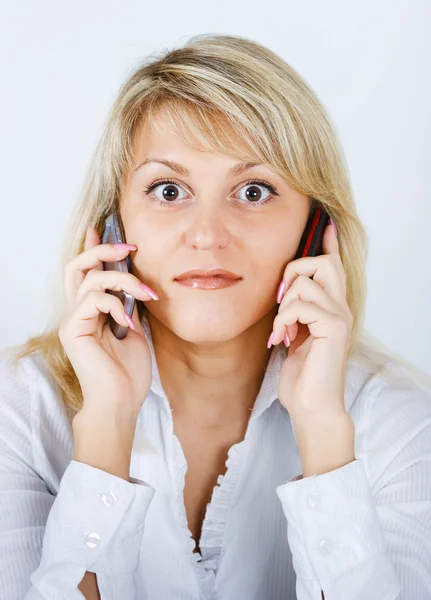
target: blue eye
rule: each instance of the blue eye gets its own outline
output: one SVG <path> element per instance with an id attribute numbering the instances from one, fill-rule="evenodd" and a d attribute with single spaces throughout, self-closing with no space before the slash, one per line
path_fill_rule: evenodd
<path id="1" fill-rule="evenodd" d="M 159 187 L 166 185 L 165 191 L 170 189 L 170 195 L 173 199 L 169 199 L 169 196 L 161 198 L 156 195 L 155 200 L 162 206 L 176 206 L 183 198 L 179 199 L 175 197 L 175 188 L 179 188 L 182 189 L 180 185 L 171 179 L 161 179 L 163 180 L 158 180 L 151 184 L 145 187 L 145 192 L 148 196 Z M 247 182 L 240 189 L 251 185 L 253 188 L 262 187 L 266 188 L 270 193 L 270 195 L 261 199 L 259 198 L 255 201 L 246 202 L 248 200 L 242 200 L 242 202 L 251 206 L 261 206 L 272 200 L 274 196 L 279 196 L 275 187 L 265 180 L 254 179 Z"/>

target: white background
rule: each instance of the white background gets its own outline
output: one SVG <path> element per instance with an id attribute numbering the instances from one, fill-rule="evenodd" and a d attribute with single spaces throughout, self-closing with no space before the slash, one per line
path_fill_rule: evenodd
<path id="1" fill-rule="evenodd" d="M 369 286 L 366 328 L 392 350 L 431 374 L 431 265 L 431 202 L 429 188 L 431 123 L 430 110 L 431 9 L 428 0 L 363 0 L 359 1 L 327 0 L 253 2 L 225 0 L 214 2 L 117 2 L 76 0 L 72 3 L 56 2 L 2 2 L 0 20 L 0 63 L 2 78 L 0 101 L 1 134 L 0 138 L 2 223 L 0 348 L 14 344 L 41 332 L 47 323 L 52 280 L 58 269 L 58 254 L 66 225 L 82 182 L 83 173 L 101 131 L 102 123 L 121 83 L 146 54 L 184 44 L 189 37 L 200 33 L 225 33 L 241 35 L 259 41 L 282 56 L 308 81 L 328 110 L 344 146 L 358 208 L 371 240 L 367 271 Z"/>

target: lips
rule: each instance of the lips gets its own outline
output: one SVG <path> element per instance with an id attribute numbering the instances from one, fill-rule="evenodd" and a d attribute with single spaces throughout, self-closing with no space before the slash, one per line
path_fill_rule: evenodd
<path id="1" fill-rule="evenodd" d="M 208 270 L 193 270 L 183 273 L 174 279 L 180 281 L 188 279 L 199 279 L 218 278 L 232 280 L 238 280 L 242 278 L 238 275 L 225 269 L 212 269 Z"/>

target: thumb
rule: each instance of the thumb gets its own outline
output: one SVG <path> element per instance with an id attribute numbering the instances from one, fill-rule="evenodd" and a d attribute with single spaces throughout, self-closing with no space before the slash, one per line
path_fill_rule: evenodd
<path id="1" fill-rule="evenodd" d="M 91 224 L 87 227 L 85 240 L 84 245 L 84 250 L 87 250 L 100 244 L 101 241 L 97 229 Z M 103 266 L 101 262 L 98 267 L 90 270 L 103 270 Z"/>
<path id="2" fill-rule="evenodd" d="M 85 250 L 91 248 L 100 244 L 100 237 L 96 228 L 91 224 L 87 227 L 84 245 Z"/>

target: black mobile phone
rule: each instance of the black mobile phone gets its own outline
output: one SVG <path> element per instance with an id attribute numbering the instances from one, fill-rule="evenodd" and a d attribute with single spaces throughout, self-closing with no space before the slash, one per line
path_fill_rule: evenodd
<path id="1" fill-rule="evenodd" d="M 322 241 L 325 229 L 330 222 L 330 218 L 327 212 L 317 201 L 313 199 L 309 216 L 296 254 L 295 259 L 308 256 L 317 256 L 323 253 Z"/>
<path id="2" fill-rule="evenodd" d="M 118 212 L 113 212 L 106 218 L 101 243 L 127 243 L 121 218 Z M 135 300 L 134 296 L 122 290 L 118 291 L 106 289 L 106 292 L 116 296 L 120 299 L 124 307 L 125 312 L 132 318 L 134 308 Z M 118 261 L 108 262 L 103 262 L 103 270 L 115 270 L 123 272 L 129 272 L 130 268 L 130 257 L 128 254 L 125 258 Z M 108 319 L 111 330 L 117 339 L 122 339 L 126 337 L 128 332 L 128 327 L 119 325 L 113 318 L 109 312 Z"/>

